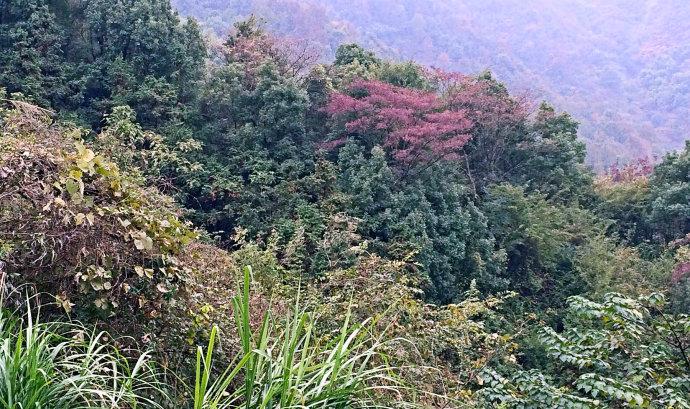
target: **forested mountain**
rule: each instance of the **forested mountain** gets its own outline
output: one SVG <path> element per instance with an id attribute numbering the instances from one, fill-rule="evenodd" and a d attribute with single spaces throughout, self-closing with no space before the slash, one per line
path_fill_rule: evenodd
<path id="1" fill-rule="evenodd" d="M 173 0 L 174 5 L 184 14 L 196 16 L 220 35 L 227 33 L 227 22 L 253 14 L 265 17 L 269 28 L 281 34 L 307 39 L 328 59 L 342 41 L 355 41 L 392 59 L 417 61 L 424 64 L 466 73 L 477 73 L 488 68 L 515 93 L 529 92 L 536 99 L 546 98 L 560 109 L 568 110 L 581 124 L 580 134 L 588 143 L 589 163 L 600 169 L 615 162 L 662 154 L 670 150 L 681 148 L 690 131 L 690 103 L 686 96 L 690 88 L 689 56 L 690 6 L 687 1 L 626 0 L 602 1 L 596 0 L 477 0 L 421 1 L 367 0 L 346 1 L 332 0 L 266 0 L 202 1 Z"/>
<path id="2" fill-rule="evenodd" d="M 48 409 L 499 408 L 690 408 L 690 145 L 652 161 L 641 158 L 596 174 L 586 162 L 586 146 L 575 117 L 534 95 L 517 91 L 476 62 L 498 45 L 552 62 L 518 34 L 493 35 L 466 57 L 471 74 L 385 57 L 407 53 L 405 41 L 427 44 L 424 52 L 410 45 L 409 54 L 436 64 L 435 37 L 396 24 L 411 9 L 418 28 L 458 16 L 453 4 L 359 3 L 261 3 L 274 22 L 248 17 L 252 5 L 233 3 L 212 22 L 223 35 L 208 35 L 194 18 L 180 17 L 168 0 L 5 0 L 0 3 L 0 407 L 14 409 Z M 676 13 L 660 18 L 658 30 L 641 31 L 645 38 L 618 37 L 619 24 L 598 27 L 596 16 L 584 17 L 585 3 L 572 2 L 529 13 L 542 20 L 571 6 L 574 20 L 590 25 L 570 33 L 604 38 L 608 32 L 621 44 L 649 44 L 648 50 L 683 59 L 682 49 L 660 47 L 672 39 L 660 25 L 685 20 Z M 357 22 L 377 14 L 391 20 L 369 25 L 400 44 L 368 47 L 349 41 Z M 605 58 L 558 68 L 563 78 L 609 69 Z M 476 3 L 465 14 L 479 13 L 486 22 L 498 18 L 490 3 Z M 273 33 L 264 27 L 312 37 L 311 43 Z M 344 16 L 335 26 L 315 23 L 337 11 Z M 448 40 L 444 53 L 459 56 L 458 43 Z M 553 74 L 535 74 L 533 84 L 550 83 Z M 669 98 L 681 100 L 684 94 L 667 89 Z M 215 2 L 197 9 L 212 15 Z M 313 46 L 333 52 L 315 56 Z M 526 19 L 523 9 L 510 18 Z M 601 4 L 613 14 L 615 3 Z"/>

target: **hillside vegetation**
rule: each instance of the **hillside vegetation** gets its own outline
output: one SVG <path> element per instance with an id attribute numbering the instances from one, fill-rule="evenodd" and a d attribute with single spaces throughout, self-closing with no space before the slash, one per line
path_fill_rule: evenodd
<path id="1" fill-rule="evenodd" d="M 612 164 L 642 157 L 662 156 L 669 151 L 681 148 L 690 131 L 688 117 L 690 105 L 686 97 L 690 84 L 688 37 L 690 9 L 686 1 L 624 0 L 614 1 L 568 0 L 564 1 L 536 0 L 366 1 L 281 0 L 203 1 L 174 0 L 173 4 L 185 15 L 195 16 L 221 36 L 227 35 L 227 23 L 253 14 L 265 18 L 269 27 L 276 32 L 295 39 L 304 39 L 323 56 L 330 59 L 341 42 L 357 42 L 390 58 L 403 61 L 411 60 L 448 70 L 476 73 L 489 69 L 515 92 L 550 101 L 558 108 L 566 110 L 581 122 L 580 134 L 588 145 L 589 163 L 601 171 Z"/>
<path id="2" fill-rule="evenodd" d="M 654 163 L 641 159 L 596 175 L 586 164 L 586 150 L 576 119 L 548 104 L 512 92 L 491 73 L 467 74 L 387 59 L 353 42 L 338 45 L 332 59 L 320 63 L 299 43 L 270 33 L 254 18 L 237 20 L 223 39 L 205 38 L 196 20 L 180 18 L 167 0 L 9 0 L 0 4 L 0 404 L 8 408 L 194 408 L 528 408 L 690 408 L 690 143 Z"/>

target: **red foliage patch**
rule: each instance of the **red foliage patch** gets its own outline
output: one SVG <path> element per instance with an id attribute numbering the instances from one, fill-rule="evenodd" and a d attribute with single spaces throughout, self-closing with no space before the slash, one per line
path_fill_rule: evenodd
<path id="1" fill-rule="evenodd" d="M 684 278 L 690 274 L 690 262 L 682 262 L 675 266 L 671 276 L 671 280 L 673 283 L 677 283 Z"/>
<path id="2" fill-rule="evenodd" d="M 624 182 L 631 181 L 643 177 L 648 177 L 653 172 L 654 166 L 653 162 L 647 158 L 640 158 L 623 165 L 616 163 L 610 167 L 607 172 L 608 174 L 614 182 Z"/>
<path id="3" fill-rule="evenodd" d="M 448 107 L 446 100 L 431 92 L 394 86 L 380 81 L 360 80 L 352 82 L 346 93 L 333 93 L 324 111 L 328 114 L 345 120 L 345 129 L 350 133 L 382 132 L 383 136 L 383 146 L 389 149 L 393 158 L 404 164 L 425 163 L 437 160 L 457 158 L 462 148 L 470 138 L 468 132 L 472 127 L 472 121 L 468 119 L 465 110 L 453 110 Z M 332 149 L 343 143 L 346 138 L 341 138 L 321 146 L 327 149 Z"/>

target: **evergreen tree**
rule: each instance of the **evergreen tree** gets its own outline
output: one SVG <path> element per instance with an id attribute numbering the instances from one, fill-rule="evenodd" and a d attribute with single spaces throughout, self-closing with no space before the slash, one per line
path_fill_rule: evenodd
<path id="1" fill-rule="evenodd" d="M 63 50 L 65 39 L 65 32 L 56 22 L 56 17 L 45 0 L 7 0 L 0 3 L 0 85 L 10 93 L 19 92 L 40 104 L 58 107 L 70 96 L 66 75 L 70 72 Z"/>
<path id="2" fill-rule="evenodd" d="M 192 20 L 182 23 L 167 0 L 103 0 L 59 2 L 50 2 L 42 0 L 11 0 L 0 5 L 0 83 L 11 92 L 22 92 L 56 109 L 71 111 L 93 126 L 98 127 L 103 115 L 117 105 L 127 104 L 133 107 L 144 126 L 159 127 L 188 110 L 196 94 L 206 54 L 198 25 Z"/>
<path id="3" fill-rule="evenodd" d="M 665 242 L 681 238 L 690 233 L 690 142 L 686 142 L 686 146 L 684 150 L 677 153 L 672 153 L 666 156 L 660 164 L 656 166 L 650 178 L 651 193 L 649 219 L 656 233 L 655 239 Z"/>
<path id="4" fill-rule="evenodd" d="M 450 164 L 437 164 L 418 174 L 412 179 L 401 180 L 389 166 L 383 148 L 375 147 L 365 157 L 363 148 L 351 140 L 339 152 L 340 186 L 343 192 L 348 195 L 351 214 L 360 219 L 361 236 L 372 238 L 374 248 L 393 258 L 414 260 L 419 266 L 419 274 L 427 283 L 427 299 L 442 303 L 452 302 L 467 289 L 470 282 L 475 279 L 484 289 L 493 290 L 505 287 L 505 282 L 498 276 L 503 268 L 500 255 L 494 252 L 494 241 L 487 227 L 487 219 L 475 205 L 467 189 L 457 181 L 462 180 L 462 174 Z"/>

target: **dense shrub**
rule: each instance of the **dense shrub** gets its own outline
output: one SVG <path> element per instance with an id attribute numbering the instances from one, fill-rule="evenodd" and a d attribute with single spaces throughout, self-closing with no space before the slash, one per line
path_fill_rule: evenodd
<path id="1" fill-rule="evenodd" d="M 180 212 L 170 199 L 151 189 L 143 187 L 107 158 L 99 155 L 84 143 L 81 129 L 52 125 L 49 111 L 17 101 L 3 119 L 0 143 L 0 226 L 0 239 L 4 249 L 3 260 L 11 280 L 17 284 L 24 282 L 35 283 L 40 291 L 48 291 L 59 299 L 67 313 L 77 303 L 80 309 L 107 314 L 114 311 L 132 313 L 138 309 L 151 310 L 158 301 L 175 293 L 191 271 L 191 267 L 183 265 L 178 258 L 184 247 L 197 237 L 196 231 L 179 218 Z"/>
<path id="2" fill-rule="evenodd" d="M 666 302 L 663 296 L 657 293 L 632 299 L 616 293 L 607 293 L 600 304 L 578 296 L 569 299 L 568 327 L 560 333 L 547 326 L 541 331 L 540 339 L 553 363 L 548 375 L 535 370 L 517 372 L 505 377 L 493 371 L 486 372 L 482 377 L 487 386 L 480 392 L 489 402 L 500 403 L 508 407 L 544 407 L 585 408 L 626 406 L 639 407 L 689 407 L 688 397 L 690 392 L 690 364 L 686 352 L 690 338 L 688 317 L 684 315 L 672 315 L 665 311 Z"/>

